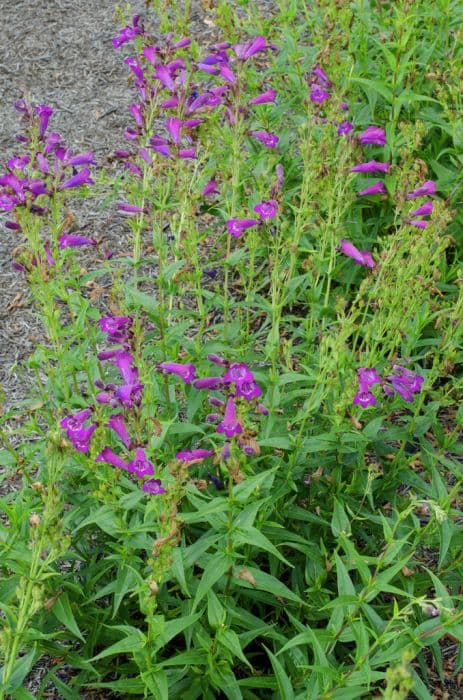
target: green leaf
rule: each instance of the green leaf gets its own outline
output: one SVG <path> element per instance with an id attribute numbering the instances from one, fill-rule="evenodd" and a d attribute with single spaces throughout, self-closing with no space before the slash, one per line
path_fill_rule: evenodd
<path id="1" fill-rule="evenodd" d="M 341 534 L 345 535 L 349 535 L 351 531 L 350 520 L 347 515 L 342 504 L 336 499 L 334 499 L 333 508 L 333 514 L 331 524 L 331 529 L 335 537 L 339 537 Z"/>
<path id="2" fill-rule="evenodd" d="M 277 682 L 281 700 L 294 700 L 295 696 L 294 695 L 292 684 L 285 670 L 280 662 L 272 652 L 263 644 L 271 663 Z"/>
<path id="3" fill-rule="evenodd" d="M 235 544 L 239 546 L 244 544 L 254 546 L 264 550 L 270 553 L 293 569 L 293 565 L 287 560 L 283 556 L 264 534 L 254 527 L 247 527 L 245 532 L 236 531 L 235 540 Z"/>
<path id="4" fill-rule="evenodd" d="M 89 660 L 94 661 L 113 655 L 127 653 L 131 653 L 142 649 L 147 641 L 145 637 L 139 630 L 138 633 L 129 634 L 128 636 L 112 645 Z"/>
<path id="5" fill-rule="evenodd" d="M 253 578 L 255 582 L 255 586 L 253 586 L 247 581 L 237 577 L 236 571 L 235 573 L 234 584 L 244 587 L 253 587 L 257 590 L 262 590 L 270 593 L 279 598 L 283 598 L 300 604 L 305 605 L 304 601 L 279 580 L 267 573 L 255 568 L 250 567 L 246 567 L 247 571 Z"/>
<path id="6" fill-rule="evenodd" d="M 13 671 L 6 685 L 3 682 L 3 676 L 4 666 L 0 671 L 0 687 L 10 693 L 19 688 L 27 674 L 30 672 L 36 660 L 40 655 L 40 653 L 32 650 L 21 657 L 17 658 L 14 665 Z"/>
<path id="7" fill-rule="evenodd" d="M 63 592 L 59 596 L 53 605 L 52 610 L 57 619 L 75 636 L 85 643 L 85 640 L 76 622 L 67 593 Z"/>
<path id="8" fill-rule="evenodd" d="M 219 552 L 211 558 L 205 568 L 195 596 L 194 602 L 192 608 L 192 612 L 196 609 L 199 603 L 216 582 L 229 570 L 233 563 L 232 559 L 227 555 Z"/>
<path id="9" fill-rule="evenodd" d="M 382 96 L 386 100 L 388 104 L 392 104 L 393 100 L 393 93 L 391 89 L 382 83 L 378 81 L 364 78 L 355 78 L 351 78 L 353 83 L 357 83 L 365 89 L 370 89 Z"/>
<path id="10" fill-rule="evenodd" d="M 240 640 L 237 634 L 231 629 L 227 629 L 219 628 L 217 635 L 217 641 L 229 650 L 252 670 L 252 666 L 247 659 L 243 652 L 241 648 Z"/>
<path id="11" fill-rule="evenodd" d="M 107 689 L 125 695 L 143 695 L 145 690 L 145 685 L 139 676 L 117 680 L 109 682 L 91 683 L 83 687 L 92 689 L 97 688 Z"/>

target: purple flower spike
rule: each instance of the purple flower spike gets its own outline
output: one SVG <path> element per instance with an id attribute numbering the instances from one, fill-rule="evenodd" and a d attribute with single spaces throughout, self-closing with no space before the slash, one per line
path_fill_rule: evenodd
<path id="1" fill-rule="evenodd" d="M 351 168 L 349 172 L 382 172 L 387 173 L 389 172 L 390 164 L 388 163 L 384 163 L 373 160 L 367 162 L 359 164 Z"/>
<path id="2" fill-rule="evenodd" d="M 369 126 L 366 130 L 361 133 L 359 137 L 359 140 L 362 145 L 380 145 L 382 146 L 386 144 L 386 137 L 384 129 L 374 126 Z"/>
<path id="3" fill-rule="evenodd" d="M 229 234 L 235 237 L 239 237 L 242 233 L 245 230 L 260 223 L 260 221 L 255 219 L 231 219 L 226 222 Z"/>
<path id="4" fill-rule="evenodd" d="M 247 104 L 252 105 L 270 103 L 274 103 L 277 93 L 275 89 L 269 89 L 250 100 Z"/>
<path id="5" fill-rule="evenodd" d="M 410 200 L 422 196 L 433 195 L 436 191 L 436 183 L 430 180 L 423 183 L 423 185 L 409 193 L 405 199 Z"/>
<path id="6" fill-rule="evenodd" d="M 410 213 L 410 216 L 427 216 L 432 214 L 433 210 L 433 201 L 429 200 L 419 207 Z"/>
<path id="7" fill-rule="evenodd" d="M 96 458 L 96 462 L 104 462 L 116 467 L 120 468 L 126 471 L 130 471 L 128 463 L 121 458 L 109 447 L 105 447 L 102 451 Z"/>
<path id="8" fill-rule="evenodd" d="M 254 207 L 254 211 L 259 214 L 260 218 L 263 220 L 276 217 L 278 208 L 278 202 L 274 199 L 270 200 L 264 201 Z"/>
<path id="9" fill-rule="evenodd" d="M 87 245 L 97 245 L 97 241 L 86 237 L 82 236 L 67 234 L 63 234 L 58 238 L 59 246 L 60 250 L 71 247 L 75 247 Z"/>
<path id="10" fill-rule="evenodd" d="M 75 175 L 70 178 L 60 185 L 58 188 L 59 191 L 66 189 L 77 187 L 88 184 L 94 184 L 94 182 L 90 176 L 90 169 L 84 168 Z"/>
<path id="11" fill-rule="evenodd" d="M 358 264 L 371 268 L 376 266 L 371 254 L 369 251 L 359 251 L 354 244 L 344 239 L 342 239 L 338 248 L 338 250 L 354 260 Z"/>
<path id="12" fill-rule="evenodd" d="M 214 450 L 198 449 L 191 450 L 181 451 L 176 454 L 176 459 L 186 462 L 196 462 L 201 461 L 215 454 Z"/>
<path id="13" fill-rule="evenodd" d="M 145 476 L 150 476 L 154 474 L 154 468 L 150 461 L 147 458 L 144 450 L 139 447 L 136 451 L 135 459 L 128 463 L 128 467 L 129 471 L 133 472 L 139 479 Z"/>
<path id="14" fill-rule="evenodd" d="M 160 480 L 158 479 L 149 479 L 145 480 L 142 486 L 142 491 L 151 495 L 160 495 L 165 493 L 165 489 L 164 489 Z"/>
<path id="15" fill-rule="evenodd" d="M 311 102 L 321 104 L 326 101 L 330 97 L 329 92 L 318 85 L 314 84 L 311 86 L 311 90 L 309 98 Z"/>
<path id="16" fill-rule="evenodd" d="M 115 414 L 110 416 L 107 426 L 113 430 L 120 438 L 127 449 L 130 449 L 131 444 L 131 440 L 126 427 L 123 416 L 120 414 Z"/>
<path id="17" fill-rule="evenodd" d="M 263 131 L 252 131 L 251 134 L 253 136 L 266 146 L 270 148 L 275 148 L 279 141 L 279 137 L 275 133 Z"/>
<path id="18" fill-rule="evenodd" d="M 371 195 L 382 194 L 386 194 L 387 191 L 383 182 L 382 181 L 378 181 L 372 185 L 367 187 L 363 190 L 356 194 L 358 197 Z"/>
<path id="19" fill-rule="evenodd" d="M 207 182 L 202 191 L 202 196 L 206 196 L 214 194 L 219 194 L 219 191 L 217 186 L 217 182 L 213 180 L 211 180 Z"/>
<path id="20" fill-rule="evenodd" d="M 352 123 L 347 120 L 342 120 L 338 126 L 337 131 L 338 135 L 346 135 L 352 131 L 354 127 Z"/>
<path id="21" fill-rule="evenodd" d="M 355 396 L 353 400 L 353 404 L 360 405 L 365 408 L 370 405 L 375 405 L 377 401 L 374 395 L 369 391 L 361 388 L 359 392 Z"/>
<path id="22" fill-rule="evenodd" d="M 234 402 L 234 397 L 230 396 L 227 401 L 225 409 L 224 420 L 217 426 L 216 431 L 225 434 L 229 438 L 236 434 L 241 434 L 243 429 L 236 415 L 236 408 Z"/>
<path id="23" fill-rule="evenodd" d="M 181 378 L 186 384 L 190 384 L 196 377 L 196 368 L 190 363 L 182 364 L 178 363 L 164 362 L 157 365 L 158 369 L 162 370 L 165 374 L 174 374 Z"/>
<path id="24" fill-rule="evenodd" d="M 44 135 L 47 128 L 48 124 L 50 118 L 53 113 L 53 109 L 46 105 L 39 105 L 35 107 L 35 112 L 39 117 L 39 138 L 42 139 Z"/>

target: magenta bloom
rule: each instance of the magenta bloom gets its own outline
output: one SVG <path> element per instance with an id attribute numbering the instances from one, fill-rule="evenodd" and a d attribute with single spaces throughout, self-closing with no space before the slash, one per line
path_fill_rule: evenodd
<path id="1" fill-rule="evenodd" d="M 165 493 L 165 489 L 164 489 L 160 480 L 158 479 L 149 479 L 145 480 L 142 486 L 142 491 L 151 495 L 160 495 Z"/>
<path id="2" fill-rule="evenodd" d="M 126 427 L 123 416 L 120 414 L 115 414 L 110 416 L 107 426 L 113 430 L 118 436 L 120 438 L 127 449 L 130 449 L 131 444 L 131 440 Z"/>
<path id="3" fill-rule="evenodd" d="M 232 363 L 227 371 L 223 377 L 223 381 L 228 382 L 234 382 L 237 384 L 244 382 L 248 382 L 253 381 L 254 377 L 252 373 L 247 365 L 243 363 Z"/>
<path id="4" fill-rule="evenodd" d="M 206 196 L 214 194 L 219 194 L 219 191 L 217 186 L 217 182 L 213 180 L 211 180 L 207 182 L 202 191 L 202 196 Z"/>
<path id="5" fill-rule="evenodd" d="M 374 261 L 370 252 L 368 251 L 359 251 L 354 244 L 344 239 L 342 239 L 339 246 L 337 250 L 338 250 L 354 260 L 358 264 L 371 268 L 375 267 L 376 263 Z"/>
<path id="6" fill-rule="evenodd" d="M 369 391 L 363 388 L 361 388 L 358 393 L 354 396 L 353 403 L 357 405 L 360 405 L 365 408 L 369 405 L 375 405 L 377 401 L 375 396 Z"/>
<path id="7" fill-rule="evenodd" d="M 415 227 L 419 229 L 424 230 L 427 226 L 429 222 L 428 221 L 423 219 L 424 220 L 410 220 L 406 222 L 406 223 Z"/>
<path id="8" fill-rule="evenodd" d="M 181 364 L 179 363 L 164 362 L 157 365 L 158 369 L 162 370 L 165 374 L 174 374 L 181 378 L 186 384 L 190 384 L 196 377 L 196 368 L 190 363 Z"/>
<path id="9" fill-rule="evenodd" d="M 162 65 L 158 65 L 155 69 L 155 76 L 161 83 L 165 87 L 172 92 L 176 91 L 175 90 L 175 84 L 171 74 L 169 70 L 166 66 Z"/>
<path id="10" fill-rule="evenodd" d="M 75 247 L 87 245 L 97 245 L 97 241 L 86 237 L 82 236 L 67 234 L 63 234 L 58 238 L 59 246 L 60 250 L 71 247 Z"/>
<path id="11" fill-rule="evenodd" d="M 259 214 L 260 218 L 263 220 L 276 217 L 278 208 L 278 202 L 274 199 L 270 200 L 264 201 L 254 207 L 254 211 Z"/>
<path id="12" fill-rule="evenodd" d="M 196 150 L 195 148 L 183 148 L 179 149 L 178 154 L 179 158 L 184 159 L 197 159 L 197 155 Z"/>
<path id="13" fill-rule="evenodd" d="M 390 164 L 388 163 L 384 163 L 373 160 L 367 162 L 359 164 L 351 168 L 349 172 L 382 172 L 387 173 L 389 172 Z"/>
<path id="14" fill-rule="evenodd" d="M 338 135 L 346 135 L 352 131 L 354 127 L 352 123 L 346 120 L 342 120 L 338 126 L 337 131 Z"/>
<path id="15" fill-rule="evenodd" d="M 201 460 L 214 455 L 214 450 L 198 449 L 191 450 L 181 451 L 176 454 L 176 458 L 182 461 L 189 462 Z"/>
<path id="16" fill-rule="evenodd" d="M 276 134 L 272 132 L 260 131 L 252 131 L 251 134 L 253 136 L 266 146 L 270 148 L 275 148 L 279 142 L 279 138 Z"/>
<path id="17" fill-rule="evenodd" d="M 128 25 L 120 30 L 118 36 L 112 39 L 112 43 L 114 48 L 119 48 L 121 45 L 134 39 L 137 34 L 143 33 L 143 28 L 139 26 L 139 15 L 134 15 L 132 19 L 132 26 Z"/>
<path id="18" fill-rule="evenodd" d="M 366 129 L 360 134 L 359 139 L 360 143 L 364 145 L 386 145 L 386 137 L 384 129 L 374 126 L 370 126 Z"/>
<path id="19" fill-rule="evenodd" d="M 182 125 L 182 121 L 178 118 L 173 117 L 166 120 L 165 126 L 171 137 L 173 142 L 177 145 L 179 145 L 181 139 L 180 132 Z"/>
<path id="20" fill-rule="evenodd" d="M 368 387 L 372 386 L 376 383 L 381 383 L 381 379 L 380 377 L 374 368 L 358 368 L 357 371 L 360 387 Z"/>
<path id="21" fill-rule="evenodd" d="M 410 200 L 421 196 L 430 195 L 434 194 L 436 190 L 436 183 L 430 180 L 424 182 L 423 185 L 409 193 L 405 199 Z"/>
<path id="22" fill-rule="evenodd" d="M 34 108 L 35 113 L 39 116 L 39 138 L 42 139 L 44 135 L 47 128 L 48 124 L 50 118 L 53 113 L 53 109 L 46 105 L 39 105 Z"/>
<path id="23" fill-rule="evenodd" d="M 267 43 L 266 39 L 262 36 L 258 36 L 244 44 L 235 44 L 233 48 L 238 59 L 245 60 L 249 58 L 258 52 L 263 51 L 267 49 L 271 49 L 276 48 L 272 45 Z"/>
<path id="24" fill-rule="evenodd" d="M 122 202 L 118 204 L 118 211 L 124 213 L 131 215 L 129 214 L 134 214 L 143 213 L 144 211 L 142 207 L 137 206 L 133 204 Z"/>
<path id="25" fill-rule="evenodd" d="M 316 82 L 325 87 L 330 87 L 332 84 L 326 73 L 319 64 L 317 64 L 312 71 L 312 75 L 316 76 Z"/>
<path id="26" fill-rule="evenodd" d="M 250 401 L 255 398 L 259 398 L 262 394 L 262 390 L 259 386 L 255 381 L 243 381 L 236 385 L 236 396 L 241 397 L 248 401 Z"/>
<path id="27" fill-rule="evenodd" d="M 130 471 L 128 463 L 121 458 L 109 447 L 105 447 L 102 451 L 96 458 L 96 462 L 104 462 L 116 467 L 120 468 L 126 471 Z"/>
<path id="28" fill-rule="evenodd" d="M 321 104 L 328 99 L 330 96 L 328 91 L 316 84 L 311 85 L 311 90 L 309 98 L 311 102 Z"/>
<path id="29" fill-rule="evenodd" d="M 383 182 L 378 180 L 376 183 L 367 187 L 358 193 L 357 194 L 358 197 L 372 195 L 381 194 L 385 194 L 387 191 Z"/>
<path id="30" fill-rule="evenodd" d="M 395 393 L 401 396 L 402 399 L 408 403 L 413 402 L 413 394 L 419 392 L 424 381 L 424 378 L 420 375 L 399 365 L 393 365 L 394 374 L 386 377 L 385 380 L 391 384 L 384 385 L 384 391 L 391 396 Z"/>
<path id="31" fill-rule="evenodd" d="M 133 473 L 139 478 L 146 476 L 150 476 L 154 474 L 154 468 L 150 461 L 147 458 L 144 450 L 140 447 L 136 449 L 136 454 L 135 459 L 128 463 L 128 470 Z"/>
<path id="32" fill-rule="evenodd" d="M 131 317 L 123 316 L 108 316 L 100 319 L 98 323 L 102 331 L 108 334 L 108 342 L 113 343 L 122 343 L 127 339 L 133 320 Z"/>
<path id="33" fill-rule="evenodd" d="M 197 379 L 193 382 L 193 386 L 198 390 L 203 389 L 207 389 L 212 390 L 219 389 L 223 388 L 224 382 L 224 377 L 214 376 L 212 377 L 208 377 Z"/>
<path id="34" fill-rule="evenodd" d="M 277 93 L 275 89 L 269 89 L 264 92 L 249 100 L 248 104 L 251 105 L 269 103 L 275 102 L 276 95 Z"/>
<path id="35" fill-rule="evenodd" d="M 62 190 L 81 186 L 87 184 L 94 184 L 94 182 L 90 176 L 90 169 L 84 168 L 75 175 L 71 177 L 59 186 L 58 190 Z"/>
<path id="36" fill-rule="evenodd" d="M 92 412 L 92 408 L 87 408 L 79 411 L 66 417 L 60 421 L 60 427 L 65 430 L 70 431 L 75 431 L 80 429 L 83 425 L 86 420 L 91 416 Z"/>
<path id="37" fill-rule="evenodd" d="M 236 434 L 241 434 L 243 429 L 237 418 L 236 413 L 236 409 L 233 396 L 229 396 L 226 404 L 224 416 L 224 420 L 217 426 L 216 431 L 224 434 L 229 438 Z"/>
<path id="38" fill-rule="evenodd" d="M 95 165 L 94 156 L 92 152 L 83 152 L 85 153 L 78 154 L 74 156 L 66 157 L 65 162 L 66 165 L 78 166 L 83 165 Z"/>
<path id="39" fill-rule="evenodd" d="M 260 221 L 255 219 L 231 219 L 226 222 L 229 234 L 235 237 L 239 237 L 243 231 L 247 229 L 260 223 Z"/>
<path id="40" fill-rule="evenodd" d="M 410 216 L 427 216 L 432 214 L 433 210 L 433 202 L 432 200 L 428 200 L 428 201 L 410 213 Z"/>

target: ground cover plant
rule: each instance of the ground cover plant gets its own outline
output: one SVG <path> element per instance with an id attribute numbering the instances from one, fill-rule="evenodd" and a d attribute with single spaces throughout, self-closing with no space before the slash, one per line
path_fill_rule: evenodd
<path id="1" fill-rule="evenodd" d="M 36 378 L 26 401 L 5 407 L 0 416 L 4 480 L 21 477 L 2 497 L 0 606 L 2 664 L 0 698 L 60 697 L 237 698 L 431 698 L 437 686 L 459 681 L 463 657 L 461 463 L 462 325 L 461 211 L 463 140 L 461 77 L 463 5 L 459 2 L 333 2 L 227 3 L 204 4 L 213 37 L 206 42 L 192 32 L 190 3 L 151 3 L 143 17 L 119 8 L 111 47 L 126 65 L 132 100 L 120 146 L 101 167 L 91 151 L 79 151 L 53 128 L 54 107 L 27 97 L 14 104 L 21 124 L 14 156 L 3 164 L 0 177 L 0 209 L 4 226 L 18 235 L 11 259 L 19 279 L 25 280 L 45 334 L 27 364 Z M 80 224 L 74 210 L 83 198 L 96 209 L 116 208 L 129 230 L 130 249 L 118 254 Z M 45 657 L 49 669 L 32 695 L 27 678 Z"/>

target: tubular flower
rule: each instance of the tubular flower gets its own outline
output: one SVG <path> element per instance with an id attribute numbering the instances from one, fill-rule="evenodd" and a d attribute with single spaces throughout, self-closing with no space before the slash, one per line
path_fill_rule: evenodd
<path id="1" fill-rule="evenodd" d="M 158 363 L 157 367 L 162 371 L 167 374 L 174 374 L 181 378 L 186 384 L 190 384 L 196 377 L 196 368 L 190 363 L 186 363 L 184 364 L 168 362 Z"/>
<path id="2" fill-rule="evenodd" d="M 383 182 L 378 180 L 376 183 L 367 187 L 361 191 L 357 193 L 358 197 L 371 195 L 382 194 L 386 194 L 387 191 Z"/>
<path id="3" fill-rule="evenodd" d="M 243 430 L 242 426 L 238 420 L 236 414 L 236 409 L 233 396 L 229 396 L 226 404 L 224 416 L 224 420 L 217 426 L 216 431 L 224 434 L 229 438 L 236 434 L 240 434 Z"/>
<path id="4" fill-rule="evenodd" d="M 424 182 L 421 186 L 411 192 L 407 194 L 406 199 L 411 200 L 421 196 L 425 196 L 434 194 L 436 190 L 436 182 L 429 180 Z"/>
<path id="5" fill-rule="evenodd" d="M 337 250 L 343 253 L 354 260 L 358 264 L 362 265 L 366 267 L 372 268 L 376 266 L 376 264 L 372 257 L 372 254 L 368 251 L 359 251 L 354 244 L 344 239 L 342 239 L 339 246 Z"/>
<path id="6" fill-rule="evenodd" d="M 374 126 L 370 126 L 362 132 L 359 137 L 359 140 L 362 145 L 381 145 L 381 146 L 386 144 L 386 137 L 384 129 Z"/>
<path id="7" fill-rule="evenodd" d="M 142 491 L 151 495 L 160 495 L 166 492 L 162 485 L 161 480 L 157 479 L 149 479 L 145 480 L 142 486 Z"/>
<path id="8" fill-rule="evenodd" d="M 258 139 L 259 141 L 269 148 L 275 148 L 279 141 L 279 137 L 275 133 L 263 131 L 252 131 L 251 135 Z"/>
<path id="9" fill-rule="evenodd" d="M 146 476 L 150 476 L 154 474 L 154 468 L 150 461 L 147 458 L 145 452 L 142 448 L 138 447 L 135 454 L 135 459 L 128 463 L 128 470 L 133 473 L 139 478 Z"/>
<path id="10" fill-rule="evenodd" d="M 276 217 L 278 208 L 278 202 L 272 199 L 272 200 L 263 201 L 259 204 L 254 207 L 254 211 L 259 214 L 260 218 L 263 220 Z"/>
<path id="11" fill-rule="evenodd" d="M 239 237 L 242 233 L 245 230 L 260 223 L 260 221 L 255 219 L 231 219 L 226 222 L 227 229 L 229 234 L 235 237 Z"/>
<path id="12" fill-rule="evenodd" d="M 433 210 L 433 202 L 432 200 L 428 200 L 428 201 L 410 213 L 410 216 L 427 216 L 432 214 Z"/>
<path id="13" fill-rule="evenodd" d="M 349 172 L 382 172 L 387 173 L 389 172 L 390 164 L 388 163 L 384 163 L 373 160 L 367 162 L 359 164 L 351 168 Z"/>
<path id="14" fill-rule="evenodd" d="M 107 426 L 111 428 L 118 436 L 121 440 L 127 449 L 130 449 L 131 444 L 131 440 L 126 427 L 123 416 L 120 414 L 115 414 L 110 416 Z"/>
<path id="15" fill-rule="evenodd" d="M 201 461 L 209 457 L 215 455 L 214 450 L 209 450 L 197 448 L 199 449 L 195 449 L 182 451 L 177 452 L 176 457 L 179 460 L 186 462 L 196 462 Z"/>

